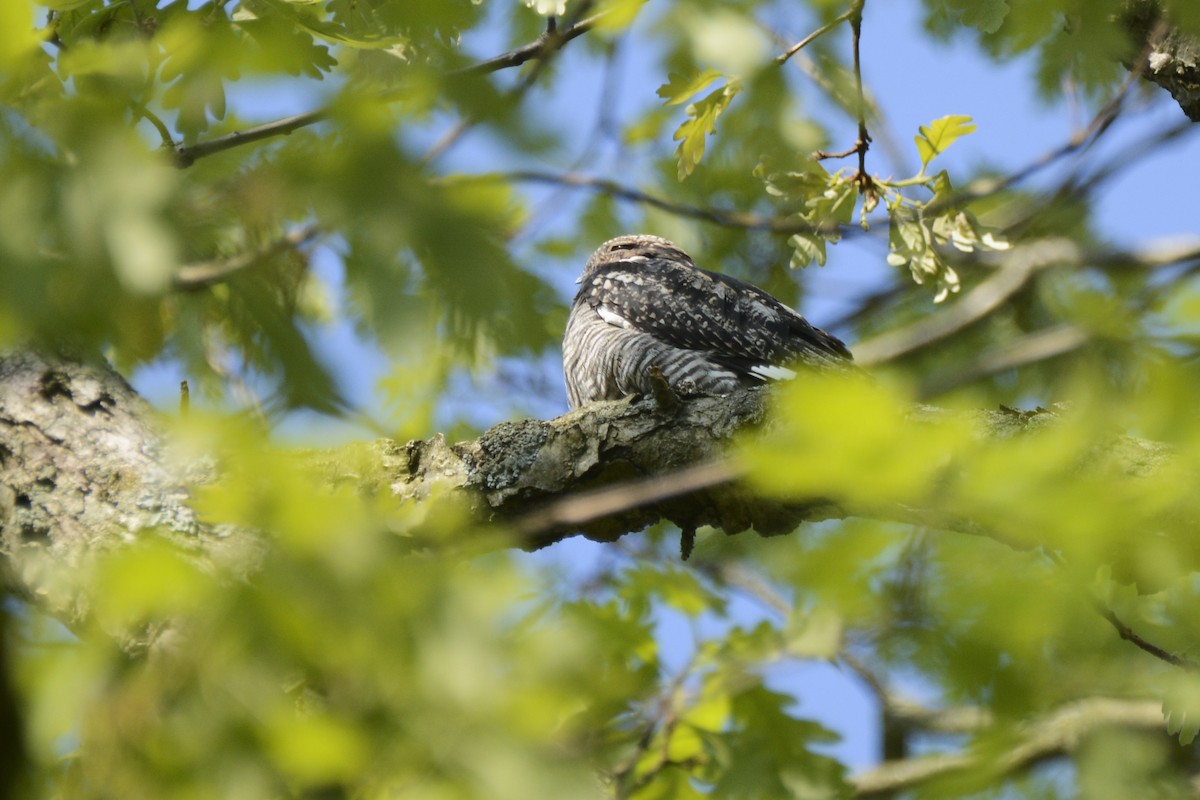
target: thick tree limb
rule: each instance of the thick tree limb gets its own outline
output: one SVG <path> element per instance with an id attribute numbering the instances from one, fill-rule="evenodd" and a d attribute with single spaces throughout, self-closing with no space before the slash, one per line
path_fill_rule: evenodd
<path id="1" fill-rule="evenodd" d="M 763 422 L 766 412 L 766 392 L 751 389 L 728 397 L 701 397 L 683 403 L 673 412 L 663 413 L 650 402 L 619 401 L 595 404 L 554 419 L 501 423 L 473 441 L 448 446 L 441 436 L 403 446 L 387 445 L 393 492 L 418 499 L 452 486 L 478 514 L 509 521 L 524 547 L 539 547 L 577 533 L 599 540 L 610 540 L 666 517 L 686 529 L 708 524 L 733 533 L 753 528 L 763 534 L 787 533 L 802 521 L 842 516 L 842 512 L 826 504 L 785 504 L 766 501 L 734 482 L 735 472 L 717 460 L 735 432 Z"/>
<path id="2" fill-rule="evenodd" d="M 733 533 L 752 528 L 764 534 L 788 532 L 802 521 L 841 516 L 844 512 L 825 503 L 782 503 L 762 500 L 715 465 L 689 485 L 684 467 L 718 463 L 733 433 L 764 422 L 767 394 L 752 389 L 727 397 L 695 398 L 666 414 L 649 402 L 605 402 L 553 419 L 501 423 L 476 440 L 448 445 L 442 436 L 406 444 L 387 441 L 319 453 L 309 458 L 329 479 L 385 486 L 402 498 L 422 499 L 435 493 L 455 497 L 480 517 L 509 523 L 525 547 L 539 547 L 577 533 L 608 541 L 665 517 L 688 529 L 709 524 Z M 127 541 L 146 528 L 172 535 L 208 556 L 253 546 L 252 537 L 214 531 L 202 524 L 188 504 L 188 486 L 215 478 L 212 463 L 173 464 L 150 409 L 120 377 L 103 363 L 68 362 L 24 352 L 0 355 L 0 550 L 12 564 L 17 586 L 61 611 L 76 612 L 70 567 L 91 552 Z M 607 487 L 598 515 L 582 493 Z M 369 476 L 351 473 L 361 462 L 364 448 L 371 463 Z"/>
<path id="3" fill-rule="evenodd" d="M 1200 121 L 1200 40 L 1173 30 L 1150 55 L 1148 68 L 1143 77 L 1167 90 L 1172 96 L 1186 115 L 1194 122 Z"/>
<path id="4" fill-rule="evenodd" d="M 1134 65 L 1143 78 L 1158 85 L 1169 92 L 1189 119 L 1195 122 L 1200 121 L 1200 39 L 1172 25 L 1170 20 L 1164 18 L 1161 6 L 1153 0 L 1134 0 L 1129 3 L 1123 22 L 1136 43 L 1145 47 L 1145 64 Z"/>
<path id="5" fill-rule="evenodd" d="M 239 551 L 230 560 L 236 564 L 250 544 L 245 538 L 225 542 L 220 535 L 203 527 L 188 503 L 188 484 L 212 480 L 212 463 L 172 465 L 157 431 L 151 409 L 118 374 L 105 364 L 50 359 L 26 351 L 0 354 L 0 552 L 10 565 L 10 587 L 43 604 L 68 622 L 86 612 L 76 569 L 89 553 L 120 545 L 144 529 L 155 529 L 211 556 L 231 545 Z"/>
<path id="6" fill-rule="evenodd" d="M 442 436 L 403 444 L 387 440 L 311 454 L 307 458 L 324 481 L 353 483 L 363 491 L 386 489 L 402 499 L 448 497 L 466 506 L 475 517 L 507 525 L 523 547 L 539 547 L 579 533 L 598 540 L 611 540 L 665 518 L 686 530 L 708 525 L 733 533 L 753 529 L 764 535 L 792 532 L 801 522 L 844 517 L 847 511 L 819 498 L 787 502 L 763 498 L 737 481 L 737 469 L 722 454 L 735 433 L 765 423 L 769 392 L 753 388 L 725 397 L 695 397 L 666 412 L 649 401 L 597 403 L 554 419 L 500 423 L 475 440 L 449 445 Z M 258 542 L 246 532 L 214 530 L 202 523 L 188 504 L 188 486 L 213 480 L 216 471 L 211 462 L 174 464 L 144 401 L 107 365 L 61 362 L 25 352 L 0 356 L 0 552 L 14 564 L 18 587 L 57 606 L 72 605 L 70 565 L 90 552 L 127 541 L 146 528 L 180 539 L 204 555 L 253 569 Z M 854 512 L 988 536 L 966 520 L 947 519 L 936 510 L 890 507 Z M 980 436 L 1007 436 L 1042 424 L 1055 415 L 1002 411 L 978 414 Z M 936 419 L 942 411 L 927 409 L 913 413 Z M 1141 465 L 1149 457 L 1144 447 L 1136 452 Z"/>

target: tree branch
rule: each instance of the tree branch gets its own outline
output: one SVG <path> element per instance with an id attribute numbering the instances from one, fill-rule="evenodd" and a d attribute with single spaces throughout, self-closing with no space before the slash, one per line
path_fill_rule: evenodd
<path id="1" fill-rule="evenodd" d="M 720 226 L 748 230 L 758 230 L 781 234 L 806 233 L 818 233 L 823 231 L 793 217 L 771 217 L 731 210 L 696 206 L 683 203 L 676 203 L 608 179 L 568 173 L 558 173 L 530 170 L 519 170 L 510 172 L 494 173 L 480 177 L 513 182 L 526 182 L 587 189 L 606 194 L 619 199 L 650 206 L 674 215 L 709 222 Z M 843 232 L 843 238 L 853 235 L 860 228 L 850 227 Z"/>
<path id="2" fill-rule="evenodd" d="M 865 367 L 892 361 L 944 340 L 991 314 L 1022 289 L 1037 271 L 1060 260 L 1063 242 L 1036 242 L 1029 246 L 1020 248 L 993 276 L 935 314 L 918 320 L 910 325 L 889 331 L 859 343 L 855 348 L 855 361 Z"/>
<path id="3" fill-rule="evenodd" d="M 813 41 L 852 16 L 854 12 L 853 8 L 841 14 L 829 22 L 815 30 L 775 58 L 776 63 L 783 65 L 794 55 Z"/>
<path id="4" fill-rule="evenodd" d="M 879 365 L 910 355 L 946 339 L 992 314 L 1029 284 L 1032 278 L 1041 271 L 1050 268 L 1078 268 L 1090 265 L 1104 268 L 1151 270 L 1200 259 L 1200 237 L 1184 237 L 1152 242 L 1136 250 L 1086 250 L 1069 239 L 1042 239 L 1029 242 L 1008 252 L 976 254 L 970 262 L 996 267 L 996 274 L 973 289 L 960 299 L 946 305 L 936 314 L 864 341 L 855 346 L 856 361 L 863 366 Z M 1076 336 L 1069 339 L 1077 346 L 1083 342 Z M 1000 370 L 988 367 L 987 375 Z"/>
<path id="5" fill-rule="evenodd" d="M 255 126 L 241 131 L 237 131 L 205 141 L 176 147 L 174 155 L 176 165 L 182 168 L 189 167 L 198 159 L 237 147 L 277 136 L 287 135 L 294 131 L 327 119 L 330 113 L 328 109 L 318 109 Z"/>
<path id="6" fill-rule="evenodd" d="M 1137 46 L 1142 46 L 1142 53 L 1130 69 L 1131 74 L 1142 77 L 1168 91 L 1189 119 L 1195 122 L 1200 121 L 1200 39 L 1173 26 L 1165 16 L 1159 3 L 1139 0 L 1128 4 L 1122 21 Z"/>
<path id="7" fill-rule="evenodd" d="M 240 146 L 270 138 L 284 135 L 327 119 L 331 113 L 328 108 L 311 111 L 269 122 L 190 145 L 177 146 L 174 151 L 175 164 L 182 168 L 189 167 L 198 159 Z M 564 30 L 543 33 L 533 42 L 487 60 L 446 73 L 451 76 L 486 74 L 521 65 L 529 61 L 542 58 L 591 30 L 606 12 L 602 12 L 584 19 Z M 392 93 L 385 93 L 378 98 L 385 101 Z"/>
<path id="8" fill-rule="evenodd" d="M 966 364 L 936 375 L 922 384 L 919 397 L 926 399 L 936 397 L 958 387 L 967 385 L 977 380 L 1020 367 L 1052 359 L 1079 349 L 1091 339 L 1087 331 L 1073 325 L 1063 324 L 1037 331 L 984 353 L 976 359 Z"/>
<path id="9" fill-rule="evenodd" d="M 1112 610 L 1101 604 L 1097 603 L 1097 612 L 1107 620 L 1117 632 L 1121 639 L 1128 641 L 1140 649 L 1154 657 L 1171 665 L 1194 672 L 1200 670 L 1200 664 L 1188 658 L 1170 652 L 1150 642 L 1138 634 L 1121 620 Z"/>
<path id="10" fill-rule="evenodd" d="M 548 28 L 534 41 L 505 53 L 456 71 L 450 74 L 485 74 L 521 65 L 529 61 L 543 58 L 592 29 L 609 12 L 599 12 L 561 30 Z"/>
<path id="11" fill-rule="evenodd" d="M 646 400 L 597 403 L 553 419 L 501 423 L 474 440 L 449 445 L 441 435 L 405 444 L 386 440 L 301 455 L 320 483 L 352 485 L 364 493 L 389 492 L 400 500 L 424 501 L 432 497 L 460 506 L 476 519 L 494 522 L 512 535 L 504 542 L 534 549 L 577 534 L 607 542 L 666 518 L 685 530 L 710 525 L 732 534 L 753 529 L 763 536 L 790 533 L 802 522 L 845 517 L 848 513 L 997 538 L 968 520 L 947 517 L 941 511 L 896 505 L 848 510 L 819 497 L 784 500 L 766 498 L 738 480 L 736 464 L 725 460 L 724 451 L 735 434 L 766 423 L 771 391 L 756 387 L 725 396 L 689 398 L 667 411 Z M 29 596 L 54 595 L 71 572 L 62 568 L 96 548 L 128 540 L 147 527 L 159 530 L 212 559 L 229 559 L 246 572 L 256 563 L 257 537 L 208 530 L 188 505 L 189 486 L 218 479 L 214 464 L 193 458 L 174 465 L 149 408 L 117 374 L 102 363 L 76 363 L 22 352 L 0 355 L 0 552 L 15 564 L 17 580 Z M 1042 425 L 1051 414 L 1015 414 L 1001 410 L 971 416 L 979 437 L 1007 436 Z M 915 425 L 950 412 L 921 407 L 910 415 Z M 421 536 L 413 535 L 430 546 L 458 546 Z M 1109 447 L 1116 467 L 1121 468 L 1121 452 Z M 70 605 L 69 591 L 54 604 Z"/>
<path id="12" fill-rule="evenodd" d="M 226 259 L 195 263 L 181 266 L 173 279 L 174 288 L 183 291 L 195 291 L 224 281 L 239 272 L 277 254 L 300 247 L 315 237 L 320 227 L 313 223 L 298 228 L 256 250 L 248 251 Z"/>
<path id="13" fill-rule="evenodd" d="M 1043 718 L 1021 728 L 1019 739 L 1005 752 L 997 756 L 986 756 L 968 752 L 939 754 L 884 763 L 853 778 L 851 782 L 857 796 L 862 798 L 887 796 L 933 780 L 978 768 L 987 768 L 990 775 L 1012 774 L 1041 761 L 1073 753 L 1089 735 L 1104 728 L 1114 726 L 1152 731 L 1166 731 L 1160 701 L 1128 700 L 1096 697 L 1077 701 L 1064 706 Z"/>

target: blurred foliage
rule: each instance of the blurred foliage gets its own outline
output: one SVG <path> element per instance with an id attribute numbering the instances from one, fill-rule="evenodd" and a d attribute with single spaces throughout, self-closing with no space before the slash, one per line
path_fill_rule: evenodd
<path id="1" fill-rule="evenodd" d="M 1123 642 L 1097 605 L 1167 652 L 1193 658 L 1200 635 L 1197 512 L 1200 281 L 1193 262 L 1154 270 L 1116 257 L 1039 270 L 992 311 L 930 347 L 907 350 L 877 380 L 808 379 L 780 393 L 774 425 L 735 451 L 761 492 L 802 501 L 825 497 L 856 514 L 770 541 L 703 530 L 691 563 L 677 564 L 677 532 L 660 527 L 567 574 L 503 549 L 504 536 L 437 498 L 411 506 L 327 481 L 238 414 L 180 419 L 175 437 L 226 465 L 226 479 L 195 497 L 207 523 L 259 532 L 253 545 L 205 557 L 155 531 L 82 567 L 94 603 L 73 631 L 14 601 L 3 609 L 3 652 L 31 763 L 11 797 L 816 798 L 850 795 L 851 771 L 832 754 L 837 736 L 773 676 L 805 663 L 834 661 L 873 684 L 915 684 L 933 708 L 982 707 L 992 724 L 952 736 L 913 728 L 911 750 L 963 750 L 978 760 L 920 796 L 1144 797 L 1177 795 L 1199 769 L 1200 679 Z M 631 229 L 667 234 L 712 267 L 749 278 L 794 305 L 805 299 L 812 262 L 837 271 L 838 241 L 853 237 L 895 267 L 836 323 L 837 334 L 862 340 L 937 316 L 997 278 L 993 259 L 1048 236 L 1103 249 L 1083 181 L 1043 194 L 952 168 L 943 153 L 975 127 L 947 97 L 944 116 L 903 135 L 910 167 L 891 178 L 875 148 L 864 165 L 812 155 L 849 146 L 860 112 L 873 132 L 886 122 L 858 101 L 845 24 L 830 28 L 783 69 L 778 29 L 814 30 L 847 12 L 848 2 L 566 0 L 3 0 L 0 12 L 0 343 L 104 352 L 123 371 L 172 362 L 220 408 L 249 386 L 272 414 L 302 407 L 342 416 L 367 403 L 338 384 L 342 354 L 318 346 L 330 330 L 348 329 L 393 365 L 379 387 L 384 430 L 399 437 L 431 436 L 456 379 L 497 364 L 553 362 L 570 279 L 595 244 Z M 1127 0 L 925 0 L 930 34 L 970 37 L 997 60 L 1029 53 L 1044 96 L 1075 86 L 1097 108 L 1117 92 L 1138 49 L 1121 24 Z M 1066 773 L 1008 775 L 996 767 L 1044 713 L 1094 695 L 1162 701 L 1162 735 L 1105 729 L 1081 741 Z M 529 193 L 505 170 L 533 166 L 610 176 L 665 203 L 635 206 L 606 191 L 575 202 Z M 1021 436 L 983 436 L 964 409 L 1068 403 Z M 1061 328 L 1082 332 L 1081 344 L 1052 359 L 1016 359 L 1037 335 Z M 637 103 L 620 103 L 605 87 L 624 48 L 637 50 Z M 543 59 L 492 71 L 471 68 L 536 40 L 563 47 Z M 1171 24 L 1200 32 L 1195 0 L 1163 0 Z M 247 142 L 234 135 L 309 110 L 321 116 Z M 594 88 L 593 133 L 562 100 Z M 600 13 L 580 40 L 557 42 L 542 15 L 555 13 L 555 32 Z M 681 618 L 692 639 L 668 654 L 660 625 Z M 907 409 L 932 393 L 955 412 L 915 419 Z M 745 215 L 737 225 L 698 222 L 711 208 Z M 560 207 L 571 210 L 571 224 L 538 229 Z M 320 244 L 297 245 L 287 237 L 312 226 Z M 875 31 L 865 47 L 886 48 L 891 31 Z"/>

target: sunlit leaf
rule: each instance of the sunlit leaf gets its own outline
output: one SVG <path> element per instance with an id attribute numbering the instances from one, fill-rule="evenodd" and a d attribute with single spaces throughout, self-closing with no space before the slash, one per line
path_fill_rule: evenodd
<path id="1" fill-rule="evenodd" d="M 944 0 L 946 5 L 959 13 L 963 24 L 975 27 L 985 33 L 995 33 L 1000 27 L 1008 15 L 1010 8 L 1009 0 L 980 0 L 976 2 L 972 0 Z"/>
<path id="2" fill-rule="evenodd" d="M 919 134 L 914 138 L 924 169 L 938 155 L 942 153 L 959 138 L 975 131 L 977 126 L 972 124 L 971 117 L 960 115 L 950 115 L 933 121 L 927 126 L 921 126 Z"/>
<path id="3" fill-rule="evenodd" d="M 676 105 L 685 102 L 697 93 L 715 81 L 723 77 L 721 73 L 712 69 L 691 75 L 676 73 L 671 73 L 668 82 L 657 89 L 655 94 L 664 99 L 665 105 Z"/>
<path id="4" fill-rule="evenodd" d="M 678 180 L 682 181 L 690 175 L 703 156 L 706 137 L 715 131 L 717 118 L 723 113 L 739 90 L 737 83 L 728 83 L 723 87 L 714 91 L 701 100 L 688 105 L 686 109 L 689 119 L 680 125 L 672 138 L 681 142 L 676 151 Z"/>

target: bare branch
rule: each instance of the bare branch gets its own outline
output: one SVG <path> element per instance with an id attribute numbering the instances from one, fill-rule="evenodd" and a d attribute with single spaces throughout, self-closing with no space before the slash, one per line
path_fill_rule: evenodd
<path id="1" fill-rule="evenodd" d="M 525 536 L 532 538 L 551 530 L 562 528 L 578 528 L 603 518 L 654 505 L 663 501 L 728 484 L 738 479 L 739 471 L 727 461 L 711 461 L 666 474 L 637 479 L 599 489 L 568 496 L 517 519 L 513 525 Z"/>
<path id="2" fill-rule="evenodd" d="M 532 60 L 542 59 L 556 51 L 566 44 L 591 30 L 609 12 L 600 12 L 569 26 L 563 30 L 558 30 L 550 26 L 534 41 L 508 52 L 468 67 L 450 74 L 485 74 L 521 65 Z"/>
<path id="3" fill-rule="evenodd" d="M 1048 360 L 1077 350 L 1090 340 L 1089 334 L 1084 330 L 1075 326 L 1064 324 L 1035 332 L 988 352 L 969 364 L 957 367 L 952 371 L 934 378 L 924 383 L 918 396 L 925 398 L 932 398 L 958 387 L 986 377 L 1020 367 Z"/>
<path id="4" fill-rule="evenodd" d="M 960 299 L 934 315 L 920 319 L 905 327 L 890 331 L 859 343 L 854 349 L 857 363 L 867 367 L 888 362 L 922 349 L 951 336 L 991 314 L 1024 287 L 1038 270 L 1056 262 L 1057 248 L 1053 246 L 1062 242 L 1056 241 L 1049 243 L 1039 242 L 1027 248 L 1022 248 L 991 278 L 973 289 Z"/>
<path id="5" fill-rule="evenodd" d="M 660 197 L 618 183 L 612 180 L 569 173 L 557 173 L 527 170 L 496 173 L 481 177 L 514 182 L 538 183 L 587 189 L 607 194 L 618 199 L 650 206 L 675 215 L 707 222 L 726 227 L 750 230 L 761 230 L 780 234 L 828 232 L 791 217 L 771 217 L 738 211 L 697 206 L 669 201 Z M 842 236 L 853 235 L 856 228 L 846 228 Z"/>
<path id="6" fill-rule="evenodd" d="M 210 140 L 177 147 L 174 154 L 176 165 L 182 168 L 189 167 L 198 159 L 237 147 L 277 136 L 286 135 L 294 131 L 327 119 L 329 115 L 328 109 L 319 109 L 269 122 L 240 131 L 236 131 Z"/>
<path id="7" fill-rule="evenodd" d="M 793 56 L 802 49 L 825 33 L 851 17 L 855 9 L 850 9 L 814 31 L 774 59 L 779 64 L 784 64 Z"/>
<path id="8" fill-rule="evenodd" d="M 1154 657 L 1173 666 L 1182 668 L 1189 671 L 1200 671 L 1200 664 L 1193 660 L 1170 652 L 1161 647 L 1150 642 L 1138 634 L 1121 620 L 1112 610 L 1097 602 L 1095 610 L 1114 627 L 1121 639 L 1128 641 L 1140 649 Z"/>
<path id="9" fill-rule="evenodd" d="M 331 111 L 326 107 L 277 120 L 194 144 L 175 147 L 174 156 L 177 166 L 184 168 L 191 166 L 198 159 L 237 147 L 277 136 L 286 135 L 296 130 L 315 124 L 328 118 Z M 603 16 L 603 11 L 563 30 L 543 33 L 534 42 L 482 62 L 447 73 L 451 76 L 486 74 L 523 64 L 531 60 L 542 59 L 592 29 Z M 394 93 L 380 94 L 381 102 L 394 97 Z"/>
<path id="10" fill-rule="evenodd" d="M 962 190 L 956 191 L 942 201 L 931 203 L 924 213 L 933 214 L 948 207 L 954 207 L 990 196 L 1008 188 L 1066 157 L 1088 149 L 1107 132 L 1122 112 L 1126 100 L 1135 82 L 1140 69 L 1144 68 L 1147 50 L 1139 60 L 1140 67 L 1130 75 L 1083 129 L 1074 132 L 1065 143 L 1045 153 L 1025 166 L 999 178 L 974 181 Z"/>
<path id="11" fill-rule="evenodd" d="M 164 148 L 174 150 L 177 146 L 172 137 L 165 123 L 142 103 L 133 103 L 133 110 L 135 117 L 145 118 L 155 128 L 159 135 Z"/>
<path id="12" fill-rule="evenodd" d="M 299 247 L 314 238 L 320 228 L 314 223 L 297 228 L 279 239 L 257 250 L 249 251 L 227 259 L 185 265 L 180 268 L 173 281 L 175 289 L 185 291 L 194 291 L 226 280 L 233 275 L 268 258 L 285 251 Z"/>
<path id="13" fill-rule="evenodd" d="M 1108 726 L 1166 732 L 1160 702 L 1156 700 L 1131 700 L 1096 697 L 1073 702 L 1022 728 L 1019 740 L 1007 751 L 991 757 L 970 752 L 943 754 L 886 762 L 851 779 L 857 798 L 888 796 L 937 778 L 977 768 L 987 768 L 990 774 L 1011 774 L 1048 759 L 1073 753 L 1089 735 Z"/>
<path id="14" fill-rule="evenodd" d="M 1176 237 L 1153 242 L 1133 251 L 1101 249 L 1086 250 L 1070 239 L 1044 239 L 1032 241 L 1007 252 L 975 254 L 971 260 L 976 263 L 996 266 L 997 273 L 957 300 L 944 306 L 939 313 L 859 343 L 855 348 L 856 361 L 863 366 L 872 366 L 896 360 L 940 342 L 985 319 L 1026 287 L 1037 273 L 1048 268 L 1077 268 L 1090 265 L 1104 268 L 1149 270 L 1200 259 L 1200 237 Z M 1027 342 L 1020 357 L 1026 359 L 1034 353 L 1040 354 L 1036 360 L 1065 352 L 1082 344 L 1086 337 L 1077 329 L 1071 328 L 1072 334 L 1060 333 L 1054 338 L 1055 348 L 1030 350 Z M 991 374 L 1009 366 L 988 366 L 985 374 Z M 1004 363 L 1013 361 L 1011 354 L 1002 359 Z"/>
<path id="15" fill-rule="evenodd" d="M 845 14 L 851 23 L 852 39 L 853 72 L 856 90 L 855 112 L 858 135 L 855 144 L 844 152 L 833 153 L 821 150 L 813 152 L 813 158 L 820 160 L 842 158 L 857 154 L 858 158 L 858 168 L 852 179 L 857 185 L 864 198 L 872 201 L 876 195 L 874 180 L 866 169 L 865 159 L 872 140 L 866 124 L 866 103 L 861 71 L 861 56 L 862 14 L 865 0 L 852 0 L 851 9 Z"/>

